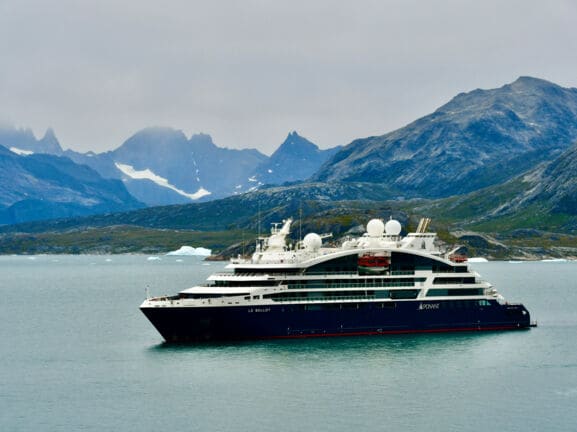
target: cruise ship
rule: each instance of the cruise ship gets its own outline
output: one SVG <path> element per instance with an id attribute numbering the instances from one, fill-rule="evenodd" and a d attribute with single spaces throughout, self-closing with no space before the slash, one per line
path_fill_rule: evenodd
<path id="1" fill-rule="evenodd" d="M 435 234 L 428 232 L 430 219 L 422 219 L 416 231 L 401 237 L 402 225 L 396 220 L 370 219 L 363 235 L 356 238 L 347 238 L 338 246 L 327 246 L 322 243 L 329 236 L 310 233 L 301 241 L 289 245 L 289 237 L 292 220 L 288 219 L 281 224 L 274 224 L 269 237 L 258 237 L 253 257 L 232 259 L 225 271 L 211 275 L 205 284 L 186 289 L 173 296 L 147 298 L 139 307 L 167 342 L 316 337 L 469 331 L 528 329 L 531 325 L 529 311 L 521 304 L 508 303 L 491 284 L 483 280 L 468 264 L 466 257 L 453 251 L 442 250 Z"/>

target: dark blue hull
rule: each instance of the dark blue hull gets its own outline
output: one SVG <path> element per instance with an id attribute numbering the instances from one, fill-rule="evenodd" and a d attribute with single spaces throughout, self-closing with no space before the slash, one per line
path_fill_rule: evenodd
<path id="1" fill-rule="evenodd" d="M 525 329 L 530 327 L 530 315 L 523 305 L 501 305 L 495 301 L 457 300 L 441 301 L 402 301 L 391 303 L 289 304 L 266 306 L 192 307 L 162 307 L 141 309 L 167 342 L 174 342 L 312 337 L 431 332 Z"/>

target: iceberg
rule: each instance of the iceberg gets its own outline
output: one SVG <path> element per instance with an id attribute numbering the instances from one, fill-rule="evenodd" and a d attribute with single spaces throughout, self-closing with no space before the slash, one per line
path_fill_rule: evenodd
<path id="1" fill-rule="evenodd" d="M 482 263 L 487 262 L 489 261 L 485 258 L 483 257 L 471 257 L 473 258 L 468 258 L 468 262 L 473 263 Z"/>
<path id="2" fill-rule="evenodd" d="M 166 255 L 169 256 L 207 256 L 211 255 L 212 250 L 200 247 L 196 248 L 189 246 L 182 246 L 181 248 L 175 251 L 168 252 Z"/>

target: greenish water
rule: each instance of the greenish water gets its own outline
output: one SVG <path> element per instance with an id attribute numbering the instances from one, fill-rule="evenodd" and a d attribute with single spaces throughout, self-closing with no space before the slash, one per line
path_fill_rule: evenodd
<path id="1" fill-rule="evenodd" d="M 575 431 L 577 420 L 577 262 L 483 263 L 473 265 L 484 277 L 494 283 L 509 301 L 522 301 L 540 325 L 528 331 L 474 334 L 415 335 L 275 341 L 194 346 L 167 346 L 138 309 L 148 285 L 151 294 L 170 294 L 187 287 L 224 267 L 215 263 L 207 264 L 194 257 L 165 257 L 154 261 L 142 256 L 43 256 L 35 257 L 0 257 L 0 431 L 274 431 Z"/>

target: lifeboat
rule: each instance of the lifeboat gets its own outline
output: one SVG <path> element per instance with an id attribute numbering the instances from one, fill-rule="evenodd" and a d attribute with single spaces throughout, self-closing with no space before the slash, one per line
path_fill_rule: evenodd
<path id="1" fill-rule="evenodd" d="M 467 256 L 460 254 L 452 254 L 449 256 L 449 260 L 456 263 L 463 263 L 467 261 L 468 260 Z"/>
<path id="2" fill-rule="evenodd" d="M 380 255 L 365 254 L 358 258 L 358 267 L 359 273 L 383 273 L 390 266 L 390 262 L 389 257 Z"/>

